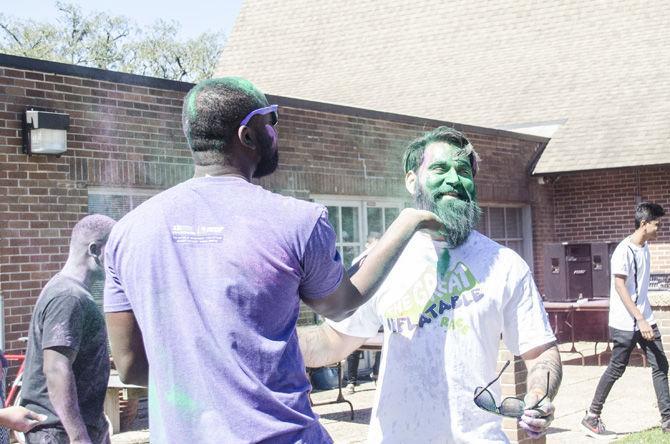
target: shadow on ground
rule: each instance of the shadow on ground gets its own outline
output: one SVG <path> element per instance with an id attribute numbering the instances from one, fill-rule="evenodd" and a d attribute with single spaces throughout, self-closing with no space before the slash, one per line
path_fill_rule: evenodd
<path id="1" fill-rule="evenodd" d="M 371 412 L 372 408 L 354 409 L 354 419 L 352 422 L 349 410 L 339 412 L 335 412 L 322 414 L 320 416 L 321 419 L 325 419 L 337 421 L 343 421 L 355 423 L 368 425 L 370 420 Z"/>

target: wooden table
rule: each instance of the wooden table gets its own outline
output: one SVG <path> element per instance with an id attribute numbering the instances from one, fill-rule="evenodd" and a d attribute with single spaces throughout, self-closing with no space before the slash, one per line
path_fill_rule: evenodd
<path id="1" fill-rule="evenodd" d="M 359 347 L 359 350 L 366 351 L 381 351 L 382 349 L 384 336 L 383 338 L 383 332 L 379 332 L 375 337 L 369 338 L 364 342 L 364 344 Z"/>
<path id="2" fill-rule="evenodd" d="M 589 312 L 608 313 L 609 309 L 609 299 L 601 299 L 589 300 L 583 299 L 576 302 L 552 302 L 548 301 L 544 302 L 545 309 L 550 316 L 553 316 L 554 321 L 553 326 L 555 335 L 558 335 L 560 328 L 558 319 L 560 314 L 566 315 L 566 319 L 564 319 L 562 325 L 569 328 L 570 333 L 571 349 L 566 351 L 558 350 L 562 353 L 573 353 L 581 356 L 582 365 L 585 365 L 585 356 L 575 348 L 575 323 L 574 316 L 576 312 Z M 604 351 L 609 351 L 609 332 L 607 323 L 605 322 L 603 342 L 607 342 L 607 349 Z M 597 341 L 595 347 L 597 347 L 599 341 Z M 600 363 L 600 355 L 598 359 Z"/>
<path id="3" fill-rule="evenodd" d="M 123 395 L 124 399 L 134 399 L 146 397 L 148 393 L 147 387 L 127 384 L 122 383 L 116 370 L 112 370 L 109 378 L 104 405 L 104 412 L 110 420 L 112 427 L 111 435 L 120 432 L 120 407 L 119 391 L 123 389 Z"/>
<path id="4" fill-rule="evenodd" d="M 556 336 L 560 330 L 558 320 L 558 314 L 565 314 L 567 319 L 563 320 L 563 325 L 569 327 L 572 346 L 570 350 L 564 351 L 559 350 L 560 353 L 575 353 L 581 355 L 582 365 L 586 364 L 584 355 L 575 349 L 575 326 L 574 317 L 575 313 L 584 312 L 605 313 L 609 313 L 609 299 L 597 299 L 593 300 L 582 300 L 575 302 L 544 302 L 545 309 L 550 316 L 553 315 L 554 323 L 553 328 Z M 609 325 L 605 322 L 603 328 L 603 334 L 602 339 L 595 342 L 594 349 L 594 353 L 597 357 L 598 365 L 601 365 L 601 360 L 603 355 L 611 351 L 610 342 Z M 637 348 L 632 353 L 638 353 L 642 360 L 643 366 L 646 366 L 646 357 L 644 353 L 641 349 Z M 598 343 L 606 342 L 606 349 L 599 353 L 597 351 Z"/>
<path id="5" fill-rule="evenodd" d="M 351 412 L 351 419 L 353 422 L 354 416 L 354 411 L 352 403 L 344 398 L 342 391 L 342 379 L 343 381 L 341 361 L 335 365 L 338 373 L 338 395 L 336 399 L 332 401 L 323 402 L 316 404 L 312 403 L 312 406 L 319 406 L 340 403 L 345 403 L 349 405 Z M 368 339 L 360 346 L 358 350 L 365 351 L 381 351 L 383 343 L 383 333 L 380 332 L 374 337 Z"/>
<path id="6" fill-rule="evenodd" d="M 337 372 L 338 378 L 338 395 L 336 399 L 332 401 L 326 401 L 318 403 L 313 403 L 310 395 L 310 404 L 313 406 L 320 406 L 340 403 L 344 403 L 348 404 L 351 412 L 351 420 L 354 421 L 354 409 L 352 403 L 344 398 L 342 391 L 342 383 L 343 379 L 341 362 L 339 362 L 334 366 Z M 334 367 L 332 366 L 325 366 L 328 367 Z"/>

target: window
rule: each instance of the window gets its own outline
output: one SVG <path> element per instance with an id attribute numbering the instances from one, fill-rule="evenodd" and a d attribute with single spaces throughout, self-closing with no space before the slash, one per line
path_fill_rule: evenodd
<path id="1" fill-rule="evenodd" d="M 503 207 L 482 205 L 482 216 L 477 230 L 499 243 L 512 249 L 522 256 L 532 269 L 532 232 L 529 207 Z"/>
<path id="2" fill-rule="evenodd" d="M 404 204 L 401 200 L 376 198 L 361 200 L 354 199 L 350 200 L 336 197 L 324 196 L 315 196 L 314 200 L 326 206 L 329 213 L 329 220 L 336 233 L 336 245 L 341 256 L 345 267 L 349 267 L 353 259 L 357 257 L 364 249 L 368 234 L 372 232 L 383 233 L 398 215 Z"/>
<path id="3" fill-rule="evenodd" d="M 353 259 L 363 252 L 368 234 L 372 232 L 383 234 L 399 214 L 401 209 L 406 206 L 403 200 L 382 198 L 367 198 L 363 201 L 360 197 L 348 199 L 337 196 L 312 196 L 315 201 L 326 206 L 329 214 L 329 220 L 336 234 L 336 246 L 342 258 L 345 268 L 350 267 Z M 310 325 L 316 323 L 316 315 L 312 310 L 301 302 L 300 316 L 297 325 Z"/>
<path id="4" fill-rule="evenodd" d="M 361 239 L 360 232 L 362 231 L 361 224 L 361 212 L 359 206 L 341 205 L 329 205 L 327 208 L 330 222 L 336 233 L 336 244 L 344 263 L 345 267 L 349 267 L 353 259 L 361 253 Z"/>
<path id="5" fill-rule="evenodd" d="M 151 190 L 96 188 L 90 188 L 88 191 L 88 210 L 89 214 L 104 214 L 118 221 L 127 213 L 138 206 L 146 200 L 159 192 L 161 190 Z"/>
<path id="6" fill-rule="evenodd" d="M 372 232 L 376 232 L 380 234 L 384 233 L 399 214 L 401 208 L 395 207 L 367 207 L 367 220 L 368 234 Z"/>
<path id="7" fill-rule="evenodd" d="M 88 188 L 88 214 L 103 214 L 112 218 L 118 221 L 126 214 L 149 198 L 162 190 L 133 189 L 95 188 Z M 100 281 L 94 283 L 91 288 L 92 295 L 97 304 L 102 308 L 104 282 Z"/>

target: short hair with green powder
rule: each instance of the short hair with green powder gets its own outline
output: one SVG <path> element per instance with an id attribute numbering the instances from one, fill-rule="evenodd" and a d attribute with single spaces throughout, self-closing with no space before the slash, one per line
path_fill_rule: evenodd
<path id="1" fill-rule="evenodd" d="M 182 122 L 184 133 L 196 164 L 205 165 L 221 162 L 226 156 L 225 149 L 231 142 L 237 131 L 240 121 L 253 110 L 269 105 L 263 93 L 247 80 L 237 77 L 224 77 L 205 80 L 194 86 L 185 97 L 182 112 Z"/>
<path id="2" fill-rule="evenodd" d="M 426 133 L 410 142 L 403 156 L 403 162 L 404 172 L 414 171 L 416 173 L 423 160 L 424 153 L 427 146 L 436 142 L 443 142 L 461 149 L 462 155 L 468 157 L 473 170 L 473 176 L 476 172 L 476 167 L 477 163 L 480 159 L 470 142 L 464 134 L 452 128 L 445 126 L 441 126 L 431 131 Z"/>

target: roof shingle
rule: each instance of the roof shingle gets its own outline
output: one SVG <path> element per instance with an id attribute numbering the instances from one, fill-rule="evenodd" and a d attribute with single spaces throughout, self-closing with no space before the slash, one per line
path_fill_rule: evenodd
<path id="1" fill-rule="evenodd" d="M 217 67 L 217 75 L 238 75 L 249 78 L 262 89 L 271 94 L 353 106 L 487 127 L 508 129 L 548 122 L 562 122 L 536 165 L 533 173 L 540 174 L 628 166 L 670 163 L 670 57 L 670 10 L 662 0 L 590 2 L 577 1 L 545 2 L 406 0 L 387 0 L 383 2 L 246 0 Z"/>

